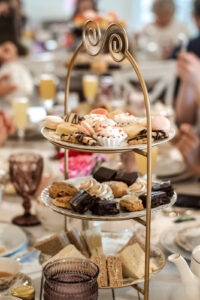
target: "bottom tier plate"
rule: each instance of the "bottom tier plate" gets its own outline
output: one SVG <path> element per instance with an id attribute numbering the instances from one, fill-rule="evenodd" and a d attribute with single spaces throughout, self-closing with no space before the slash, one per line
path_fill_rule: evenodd
<path id="1" fill-rule="evenodd" d="M 103 251 L 105 255 L 116 255 L 129 240 L 132 235 L 132 231 L 126 231 L 122 232 L 101 232 L 102 238 Z M 165 256 L 163 252 L 157 247 L 151 244 L 151 248 L 157 255 L 152 258 L 154 262 L 157 267 L 156 271 L 150 274 L 151 277 L 161 271 L 162 269 L 165 265 Z M 117 288 L 122 288 L 134 285 L 140 283 L 144 282 L 144 277 L 140 279 L 132 278 L 124 278 L 123 281 L 123 286 Z M 41 253 L 39 259 L 41 264 L 42 264 L 50 258 L 50 256 L 45 255 Z M 104 287 L 100 289 L 112 289 L 112 287 L 108 286 L 110 287 Z"/>
<path id="2" fill-rule="evenodd" d="M 132 212 L 120 211 L 120 213 L 116 215 L 112 216 L 98 216 L 92 215 L 89 211 L 84 214 L 80 214 L 75 212 L 71 210 L 66 209 L 57 207 L 52 203 L 53 199 L 49 196 L 49 192 L 50 186 L 46 188 L 45 188 L 42 193 L 41 195 L 41 199 L 44 204 L 49 207 L 56 212 L 69 217 L 78 219 L 96 221 L 117 221 L 128 220 L 133 219 L 139 217 L 145 217 L 146 215 L 146 209 L 145 209 L 141 211 Z M 176 202 L 177 196 L 175 192 L 172 198 L 171 197 L 170 203 L 156 207 L 151 209 L 151 212 L 154 213 L 158 211 L 163 210 L 173 205 Z M 80 178 L 75 178 L 67 180 L 66 182 L 72 184 L 77 187 L 79 186 L 81 182 L 85 181 L 86 179 L 91 177 L 78 177 Z"/>

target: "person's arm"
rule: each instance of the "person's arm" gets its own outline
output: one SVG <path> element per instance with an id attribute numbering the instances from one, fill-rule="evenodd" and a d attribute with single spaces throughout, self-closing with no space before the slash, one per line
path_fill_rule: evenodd
<path id="1" fill-rule="evenodd" d="M 16 90 L 17 87 L 14 85 L 8 84 L 3 82 L 6 81 L 9 77 L 9 75 L 5 75 L 1 77 L 0 78 L 0 97 L 3 97 Z"/>
<path id="2" fill-rule="evenodd" d="M 196 120 L 196 114 L 197 108 L 196 101 L 195 92 L 193 87 L 182 82 L 180 86 L 176 102 L 176 121 L 179 126 L 184 123 L 188 123 L 192 125 L 194 125 Z"/>

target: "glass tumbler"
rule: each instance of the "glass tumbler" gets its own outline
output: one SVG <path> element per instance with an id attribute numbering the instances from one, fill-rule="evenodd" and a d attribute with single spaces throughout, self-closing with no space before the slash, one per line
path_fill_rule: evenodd
<path id="1" fill-rule="evenodd" d="M 98 300 L 98 288 L 97 279 L 99 272 L 98 266 L 89 260 L 80 259 L 72 258 L 67 259 L 63 259 L 48 263 L 43 270 L 45 279 L 44 290 L 44 300 L 86 300 Z"/>

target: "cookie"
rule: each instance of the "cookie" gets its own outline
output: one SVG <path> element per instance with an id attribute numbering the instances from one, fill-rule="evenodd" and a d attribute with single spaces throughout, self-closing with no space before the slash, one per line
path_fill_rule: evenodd
<path id="1" fill-rule="evenodd" d="M 132 146 L 135 145 L 143 144 L 147 144 L 147 138 L 141 137 L 136 137 L 128 140 L 128 144 Z"/>
<path id="2" fill-rule="evenodd" d="M 138 136 L 141 131 L 146 130 L 146 129 L 143 125 L 137 124 L 135 124 L 133 125 L 124 126 L 123 129 L 124 131 L 127 135 L 127 140 L 129 140 Z"/>
<path id="3" fill-rule="evenodd" d="M 51 186 L 49 190 L 49 194 L 51 198 L 55 198 L 54 199 L 58 197 L 73 196 L 77 193 L 77 189 L 73 186 L 65 182 L 54 182 Z"/>
<path id="4" fill-rule="evenodd" d="M 127 195 L 123 197 L 120 201 L 120 207 L 124 208 L 126 210 L 131 212 L 144 210 L 144 207 L 141 200 L 137 197 L 133 195 Z"/>
<path id="5" fill-rule="evenodd" d="M 93 138 L 90 136 L 86 135 L 81 132 L 77 132 L 73 134 L 73 136 L 76 140 L 77 141 L 81 144 L 91 146 L 95 146 L 97 145 L 97 141 Z"/>
<path id="6" fill-rule="evenodd" d="M 52 203 L 56 206 L 61 208 L 65 208 L 71 210 L 72 210 L 72 208 L 69 202 L 69 200 L 73 197 L 71 196 L 63 196 L 65 197 L 61 197 L 54 199 Z"/>
<path id="7" fill-rule="evenodd" d="M 79 115 L 75 113 L 71 113 L 68 117 L 68 115 L 64 116 L 64 121 L 67 122 L 74 124 L 79 124 L 83 119 L 84 121 L 84 117 L 80 116 Z"/>
<path id="8" fill-rule="evenodd" d="M 49 129 L 56 130 L 57 126 L 63 122 L 62 118 L 61 118 L 57 116 L 46 116 L 44 120 L 44 126 Z"/>
<path id="9" fill-rule="evenodd" d="M 72 135 L 61 134 L 60 138 L 62 142 L 63 141 L 70 143 L 79 144 L 79 143 L 75 137 L 76 136 Z"/>
<path id="10" fill-rule="evenodd" d="M 107 181 L 109 182 L 104 182 L 111 187 L 114 197 L 115 198 L 119 198 L 127 194 L 128 185 L 127 184 L 123 182 L 113 181 Z"/>
<path id="11" fill-rule="evenodd" d="M 78 125 L 67 122 L 62 122 L 62 123 L 58 125 L 56 129 L 56 133 L 61 136 L 63 134 L 68 135 L 72 135 L 76 132 L 78 131 Z"/>

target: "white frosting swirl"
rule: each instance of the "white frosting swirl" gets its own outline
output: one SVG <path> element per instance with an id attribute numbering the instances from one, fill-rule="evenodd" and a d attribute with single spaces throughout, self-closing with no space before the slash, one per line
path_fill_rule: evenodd
<path id="1" fill-rule="evenodd" d="M 96 138 L 98 138 L 100 136 L 106 137 L 111 138 L 109 137 L 116 138 L 125 139 L 127 135 L 126 134 L 123 130 L 123 129 L 117 126 L 117 124 L 113 121 L 108 119 L 100 123 L 96 126 Z M 113 124 L 115 125 L 112 125 Z"/>
<path id="2" fill-rule="evenodd" d="M 122 114 L 118 114 L 114 116 L 114 121 L 120 126 L 125 126 L 133 124 L 137 123 L 136 122 L 136 120 L 134 116 L 128 113 L 120 113 Z"/>
<path id="3" fill-rule="evenodd" d="M 107 184 L 103 183 L 104 184 L 99 183 L 94 179 L 89 179 L 89 180 L 84 182 L 80 185 L 80 189 L 82 189 L 91 194 L 89 195 L 95 196 L 102 199 L 113 200 L 114 198 L 112 191 L 112 190 Z"/>
<path id="4" fill-rule="evenodd" d="M 80 189 L 86 190 L 84 191 L 89 191 L 93 186 L 97 184 L 97 181 L 94 179 L 93 178 L 89 179 L 89 180 L 82 183 L 81 182 Z"/>
<path id="5" fill-rule="evenodd" d="M 88 115 L 84 116 L 84 117 L 88 124 L 90 124 L 94 129 L 96 125 L 101 122 L 105 120 L 106 118 L 106 116 L 105 115 L 95 114 L 92 114 Z"/>
<path id="6" fill-rule="evenodd" d="M 138 196 L 146 192 L 147 188 L 147 184 L 146 181 L 142 180 L 144 179 L 138 178 L 137 181 L 130 186 L 129 185 L 128 192 L 131 194 L 136 194 Z"/>

